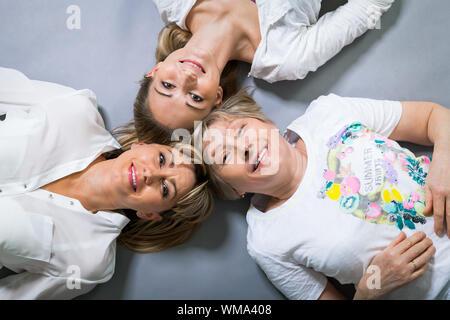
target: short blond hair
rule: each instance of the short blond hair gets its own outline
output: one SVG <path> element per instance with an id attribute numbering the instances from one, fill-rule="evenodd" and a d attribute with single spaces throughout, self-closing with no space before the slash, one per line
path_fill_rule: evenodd
<path id="1" fill-rule="evenodd" d="M 273 123 L 261 110 L 260 106 L 247 91 L 251 88 L 247 87 L 242 89 L 237 93 L 226 100 L 221 107 L 216 109 L 206 116 L 202 123 L 202 132 L 206 133 L 210 125 L 217 121 L 231 121 L 237 118 L 253 118 L 268 123 Z M 234 188 L 224 181 L 216 172 L 213 165 L 207 165 L 206 167 L 213 192 L 219 198 L 227 200 L 237 200 L 240 196 L 234 189 Z"/>

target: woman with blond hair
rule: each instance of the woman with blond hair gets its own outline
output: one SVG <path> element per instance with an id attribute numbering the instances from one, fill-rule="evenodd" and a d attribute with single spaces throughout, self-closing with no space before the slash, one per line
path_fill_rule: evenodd
<path id="1" fill-rule="evenodd" d="M 326 277 L 333 277 L 343 284 L 353 284 L 357 289 L 355 298 L 420 299 L 450 299 L 450 240 L 444 236 L 445 228 L 450 238 L 449 131 L 450 111 L 436 103 L 386 101 L 357 98 L 344 98 L 332 94 L 320 97 L 311 103 L 306 113 L 291 123 L 282 138 L 274 124 L 263 114 L 254 100 L 244 92 L 240 92 L 210 114 L 203 123 L 205 161 L 210 164 L 210 180 L 219 196 L 226 199 L 236 199 L 248 193 L 254 194 L 247 215 L 247 250 L 276 287 L 290 299 L 338 299 L 342 298 Z M 433 161 L 426 156 L 418 157 L 393 140 L 407 141 L 425 145 L 434 145 Z M 370 281 L 378 277 L 378 286 Z"/>
<path id="2" fill-rule="evenodd" d="M 118 142 L 106 129 L 97 108 L 96 97 L 90 90 L 77 90 L 52 83 L 28 79 L 24 74 L 12 69 L 0 68 L 0 183 L 0 268 L 4 266 L 17 274 L 0 279 L 0 299 L 69 299 L 90 291 L 96 284 L 108 281 L 114 273 L 116 241 L 137 252 L 144 253 L 160 251 L 186 242 L 211 212 L 213 199 L 207 184 L 204 167 L 192 164 L 191 156 L 194 150 L 188 146 L 175 149 L 170 146 L 140 143 L 133 136 L 131 127 L 119 129 Z"/>
<path id="3" fill-rule="evenodd" d="M 251 64 L 250 76 L 272 82 L 286 80 L 304 79 L 309 72 L 314 71 L 333 57 L 344 47 L 375 26 L 382 14 L 390 8 L 394 0 L 351 0 L 334 11 L 319 17 L 321 6 L 321 0 L 299 0 L 293 1 L 271 0 L 259 0 L 255 2 L 248 0 L 153 0 L 166 26 L 160 33 L 156 55 L 157 65 L 142 81 L 135 106 L 136 131 L 140 134 L 155 127 L 169 132 L 175 128 L 193 128 L 195 120 L 201 120 L 214 108 L 220 106 L 223 98 L 227 98 L 236 86 L 222 86 L 227 80 L 233 83 L 234 73 L 231 63 L 239 60 Z"/>

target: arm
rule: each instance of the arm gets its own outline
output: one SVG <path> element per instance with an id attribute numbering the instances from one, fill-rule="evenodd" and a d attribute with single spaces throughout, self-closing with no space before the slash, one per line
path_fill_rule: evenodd
<path id="1" fill-rule="evenodd" d="M 73 282 L 69 279 L 64 277 L 52 277 L 44 275 L 27 272 L 23 272 L 18 274 L 8 276 L 0 279 L 0 300 L 22 300 L 41 299 L 45 300 L 52 299 L 72 299 L 80 295 L 87 293 L 95 287 L 95 283 L 87 283 L 81 279 L 80 289 L 69 289 L 67 284 Z"/>
<path id="2" fill-rule="evenodd" d="M 322 293 L 318 299 L 319 300 L 344 300 L 347 298 L 341 294 L 328 280 L 325 288 Z"/>
<path id="3" fill-rule="evenodd" d="M 300 265 L 293 261 L 286 255 L 277 256 L 262 252 L 253 248 L 248 243 L 248 252 L 253 259 L 264 272 L 273 285 L 289 299 L 294 300 L 317 300 L 327 286 L 332 291 L 332 286 L 324 275 L 310 268 Z"/>
<path id="4" fill-rule="evenodd" d="M 349 0 L 348 3 L 341 6 L 333 12 L 329 12 L 324 15 L 314 24 L 306 28 L 299 36 L 299 41 L 296 46 L 296 51 L 292 53 L 294 55 L 286 68 L 287 71 L 292 68 L 297 69 L 301 68 L 303 70 L 298 70 L 296 77 L 302 79 L 311 71 L 315 71 L 333 57 L 340 52 L 343 48 L 351 43 L 370 29 L 374 28 L 383 13 L 387 11 L 395 0 Z"/>
<path id="5" fill-rule="evenodd" d="M 424 213 L 428 215 L 433 211 L 435 223 L 435 232 L 438 236 L 442 236 L 446 219 L 447 234 L 450 239 L 450 174 L 449 170 L 450 158 L 450 110 L 437 104 L 428 102 L 402 102 L 402 115 L 398 124 L 390 136 L 394 140 L 406 141 L 424 145 L 434 145 L 433 159 L 425 182 L 426 202 L 426 208 Z"/>

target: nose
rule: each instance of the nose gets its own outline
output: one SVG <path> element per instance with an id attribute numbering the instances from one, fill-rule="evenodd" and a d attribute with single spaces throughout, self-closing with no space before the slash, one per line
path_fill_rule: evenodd
<path id="1" fill-rule="evenodd" d="M 235 142 L 236 151 L 240 158 L 241 158 L 245 161 L 249 160 L 249 158 L 253 153 L 254 149 L 253 147 L 253 143 L 251 142 L 247 139 L 238 138 Z"/>
<path id="2" fill-rule="evenodd" d="M 194 71 L 180 66 L 182 80 L 185 86 L 189 88 L 193 87 L 196 85 L 198 78 Z"/>
<path id="3" fill-rule="evenodd" d="M 154 168 L 150 169 L 149 167 L 145 167 L 143 170 L 143 175 L 144 183 L 149 186 L 150 186 L 154 183 L 160 180 L 164 175 L 161 169 L 157 168 Z"/>

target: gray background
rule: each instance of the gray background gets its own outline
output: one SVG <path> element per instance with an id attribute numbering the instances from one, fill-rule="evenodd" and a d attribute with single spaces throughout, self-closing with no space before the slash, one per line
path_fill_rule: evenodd
<path id="1" fill-rule="evenodd" d="M 58 83 L 78 89 L 89 88 L 95 92 L 109 130 L 132 119 L 132 106 L 138 87 L 137 81 L 155 65 L 154 54 L 157 35 L 163 24 L 151 0 L 0 0 L 0 65 L 21 70 L 30 78 Z M 249 70 L 248 65 L 241 64 L 242 86 L 255 85 L 254 98 L 263 105 L 266 112 L 282 129 L 304 112 L 309 103 L 320 95 L 331 93 L 347 96 L 400 100 L 428 100 L 450 107 L 450 63 L 449 20 L 450 0 L 397 0 L 389 12 L 382 17 L 382 29 L 370 31 L 345 49 L 336 57 L 304 80 L 271 84 L 245 77 Z M 135 254 L 122 247 L 118 247 L 115 276 L 107 283 L 97 286 L 93 291 L 80 297 L 86 299 L 283 299 L 282 295 L 274 288 L 246 252 L 246 231 L 245 212 L 248 206 L 248 199 L 234 202 L 217 201 L 214 213 L 188 244 L 156 254 Z M 81 30 L 70 30 L 66 27 L 67 7 L 76 3 L 81 9 Z M 324 11 L 331 10 L 345 1 L 323 0 Z M 410 146 L 417 153 L 428 153 L 430 149 Z"/>

